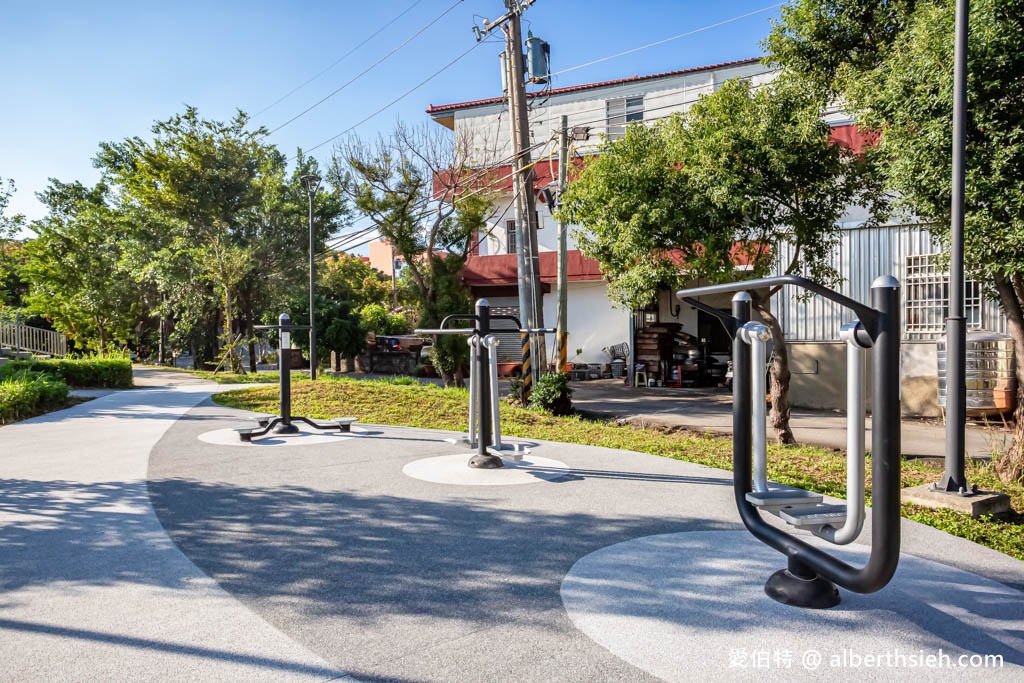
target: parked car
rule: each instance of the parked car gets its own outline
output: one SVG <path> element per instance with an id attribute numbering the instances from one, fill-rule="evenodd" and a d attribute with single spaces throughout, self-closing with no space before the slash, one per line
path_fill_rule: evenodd
<path id="1" fill-rule="evenodd" d="M 405 350 L 403 347 L 401 338 L 397 336 L 388 336 L 376 335 L 376 350 L 382 352 L 397 352 Z"/>

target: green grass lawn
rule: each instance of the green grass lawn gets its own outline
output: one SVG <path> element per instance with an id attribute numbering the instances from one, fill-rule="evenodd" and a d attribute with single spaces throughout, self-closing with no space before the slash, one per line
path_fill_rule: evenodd
<path id="1" fill-rule="evenodd" d="M 421 384 L 409 378 L 377 381 L 327 378 L 323 381 L 292 380 L 292 412 L 318 420 L 352 414 L 365 423 L 465 431 L 468 415 L 468 391 Z M 502 404 L 502 433 L 510 436 L 606 447 L 652 454 L 732 470 L 732 442 L 729 438 L 680 430 L 649 428 L 571 417 L 556 417 Z M 1002 491 L 1011 497 L 1013 513 L 1006 519 L 976 518 L 955 512 L 903 505 L 904 516 L 1024 560 L 1024 484 L 1002 485 L 989 465 L 969 464 L 968 479 L 983 489 Z M 770 444 L 768 473 L 771 480 L 841 498 L 845 497 L 845 454 L 813 446 L 782 446 Z M 275 386 L 228 391 L 214 397 L 222 405 L 258 412 L 277 413 L 279 397 Z M 902 487 L 913 486 L 941 479 L 942 468 L 917 460 L 902 462 Z M 870 495 L 870 466 L 867 487 Z"/>
<path id="2" fill-rule="evenodd" d="M 215 373 L 213 371 L 184 369 L 169 366 L 144 364 L 147 367 L 160 370 L 177 372 L 192 375 L 196 377 L 221 384 L 246 384 L 279 383 L 279 372 L 235 373 L 223 370 Z"/>

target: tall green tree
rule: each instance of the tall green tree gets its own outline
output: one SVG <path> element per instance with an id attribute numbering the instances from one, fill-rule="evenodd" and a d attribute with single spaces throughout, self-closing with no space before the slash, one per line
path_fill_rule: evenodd
<path id="1" fill-rule="evenodd" d="M 21 307 L 21 298 L 27 288 L 19 275 L 19 268 L 23 246 L 17 236 L 25 224 L 24 216 L 20 214 L 9 214 L 8 210 L 10 198 L 15 192 L 14 180 L 0 178 L 0 310 L 6 306 Z"/>
<path id="2" fill-rule="evenodd" d="M 203 119 L 193 106 L 153 126 L 151 140 L 133 137 L 118 143 L 102 143 L 95 164 L 118 190 L 119 209 L 135 216 L 142 259 L 151 258 L 139 271 L 149 275 L 160 291 L 162 306 L 184 311 L 181 321 L 195 326 L 211 310 L 205 295 L 209 289 L 217 293 L 222 344 L 231 344 L 237 335 L 252 338 L 252 327 L 268 307 L 281 308 L 308 273 L 307 195 L 299 176 L 316 171 L 316 161 L 298 153 L 294 170 L 289 176 L 285 156 L 265 141 L 266 129 L 250 127 L 247 115 L 240 111 L 228 122 Z M 327 237 L 339 228 L 348 213 L 338 191 L 320 191 L 315 197 L 314 248 L 320 250 Z"/>
<path id="3" fill-rule="evenodd" d="M 327 258 L 317 287 L 331 293 L 335 299 L 351 301 L 356 309 L 370 304 L 386 305 L 391 296 L 390 289 L 390 278 L 373 268 L 359 257 L 344 253 L 340 253 Z"/>
<path id="4" fill-rule="evenodd" d="M 122 203 L 160 216 L 164 225 L 176 227 L 192 257 L 219 293 L 223 322 L 223 343 L 231 343 L 238 288 L 250 270 L 252 261 L 251 245 L 240 238 L 242 223 L 261 201 L 258 182 L 262 174 L 279 172 L 279 159 L 273 149 L 261 142 L 265 130 L 247 130 L 247 118 L 241 111 L 228 123 L 201 119 L 196 108 L 188 107 L 185 112 L 154 124 L 152 142 L 136 137 L 117 143 L 102 143 L 95 161 L 107 177 L 120 186 Z"/>
<path id="5" fill-rule="evenodd" d="M 886 2 L 823 0 L 795 0 L 787 6 L 767 42 L 775 61 L 808 86 L 839 98 L 855 114 L 858 124 L 878 133 L 878 145 L 873 151 L 886 186 L 897 194 L 900 205 L 929 222 L 940 246 L 948 245 L 951 203 L 954 0 L 893 0 Z M 966 250 L 965 264 L 971 276 L 988 284 L 999 298 L 1014 342 L 1018 389 L 1015 439 L 1007 455 L 996 463 L 1004 480 L 1024 480 L 1024 182 L 1024 53 L 1019 46 L 1024 30 L 1024 0 L 971 0 L 969 41 L 965 215 Z"/>
<path id="6" fill-rule="evenodd" d="M 253 324 L 268 312 L 275 320 L 287 302 L 300 298 L 299 294 L 304 293 L 308 300 L 309 251 L 308 194 L 301 180 L 302 175 L 321 173 L 316 160 L 303 154 L 301 148 L 297 153 L 290 173 L 284 172 L 267 174 L 260 179 L 261 202 L 257 210 L 243 224 L 242 239 L 252 247 L 252 267 L 240 285 L 238 298 L 243 328 L 248 338 L 253 339 Z M 328 262 L 332 257 L 332 252 L 324 246 L 329 237 L 341 230 L 349 222 L 351 211 L 343 194 L 329 182 L 320 187 L 314 198 L 314 259 L 319 287 L 323 286 L 324 273 L 329 272 Z M 250 369 L 255 370 L 255 348 L 250 344 Z"/>
<path id="7" fill-rule="evenodd" d="M 829 256 L 839 238 L 838 221 L 851 200 L 873 202 L 879 199 L 860 160 L 852 152 L 831 141 L 829 126 L 820 118 L 821 100 L 783 78 L 757 88 L 742 80 L 727 81 L 716 93 L 701 98 L 685 115 L 678 114 L 651 127 L 632 125 L 621 140 L 604 142 L 599 153 L 568 188 L 562 204 L 565 218 L 581 226 L 576 237 L 585 254 L 597 259 L 612 280 L 611 292 L 623 303 L 636 309 L 652 302 L 659 287 L 675 288 L 698 278 L 717 283 L 773 273 L 804 273 L 828 286 L 840 277 L 829 265 Z M 754 308 L 771 330 L 776 344 L 771 367 L 772 423 L 782 443 L 795 443 L 789 424 L 789 356 L 781 326 L 769 303 L 777 289 L 752 292 Z M 737 271 L 737 260 L 748 268 Z"/>
<path id="8" fill-rule="evenodd" d="M 418 296 L 420 327 L 435 327 L 446 314 L 469 311 L 469 294 L 457 277 L 478 234 L 485 226 L 491 207 L 490 199 L 465 182 L 473 173 L 467 163 L 468 149 L 465 141 L 451 139 L 426 127 L 409 127 L 399 124 L 390 135 L 382 135 L 373 144 L 354 138 L 335 149 L 330 176 L 351 199 L 356 209 L 371 220 L 405 262 L 407 275 Z M 447 383 L 460 383 L 468 358 L 467 346 L 449 338 L 439 338 L 435 346 L 435 363 Z"/>
<path id="9" fill-rule="evenodd" d="M 122 216 L 108 206 L 109 190 L 102 182 L 91 189 L 77 182 L 67 184 L 51 179 L 49 186 L 38 196 L 49 210 L 48 216 L 29 225 L 37 236 L 26 244 L 21 272 L 31 287 L 26 299 L 28 310 L 50 319 L 55 329 L 66 334 L 80 346 L 106 351 L 112 342 L 125 343 L 133 338 L 133 331 L 143 311 L 138 290 L 123 260 L 128 229 Z"/>

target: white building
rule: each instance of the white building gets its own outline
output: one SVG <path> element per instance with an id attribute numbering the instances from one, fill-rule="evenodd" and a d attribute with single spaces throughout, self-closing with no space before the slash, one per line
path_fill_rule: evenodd
<path id="1" fill-rule="evenodd" d="M 649 121 L 685 110 L 700 97 L 733 78 L 749 79 L 754 85 L 770 82 L 775 75 L 755 58 L 703 67 L 552 89 L 530 93 L 530 140 L 539 147 L 533 153 L 537 189 L 553 183 L 558 178 L 557 129 L 564 114 L 573 133 L 574 155 L 594 154 L 601 135 L 620 136 L 628 122 Z M 935 339 L 942 336 L 949 276 L 935 269 L 937 251 L 924 226 L 913 224 L 865 228 L 863 211 L 852 206 L 840 223 L 843 233 L 834 264 L 846 278 L 840 290 L 856 300 L 867 301 L 869 284 L 877 275 L 892 274 L 903 283 L 904 315 L 903 389 L 905 410 L 918 414 L 936 414 Z M 569 355 L 572 362 L 607 363 L 603 348 L 631 340 L 637 353 L 643 352 L 645 330 L 666 328 L 669 341 L 686 337 L 708 357 L 725 361 L 730 352 L 728 338 L 714 318 L 679 301 L 673 292 L 661 291 L 656 304 L 641 312 L 618 308 L 608 299 L 606 283 L 596 262 L 585 258 L 573 245 L 570 230 L 569 255 Z M 794 377 L 791 394 L 794 405 L 842 408 L 845 380 L 838 330 L 850 315 L 817 298 L 803 303 L 786 287 L 772 302 L 792 347 Z M 499 167 L 487 176 L 504 180 L 495 186 L 502 191 L 495 217 L 468 263 L 465 278 L 476 296 L 484 296 L 508 313 L 518 311 L 518 296 L 510 166 Z M 494 98 L 428 107 L 427 112 L 437 123 L 471 139 L 473 164 L 484 168 L 512 154 L 506 101 Z M 544 320 L 549 325 L 555 320 L 557 295 L 554 289 L 557 228 L 547 206 L 538 201 L 538 239 L 544 295 Z M 984 299 L 978 286 L 968 283 L 968 325 L 1002 332 L 1006 325 L 996 302 Z M 866 142 L 847 115 L 837 110 L 825 114 L 836 141 L 858 149 Z M 672 376 L 673 348 L 663 348 L 660 369 L 663 376 Z M 728 295 L 704 300 L 714 308 L 729 310 Z M 503 345 L 508 362 L 515 360 L 518 342 Z M 789 262 L 781 253 L 780 263 Z"/>

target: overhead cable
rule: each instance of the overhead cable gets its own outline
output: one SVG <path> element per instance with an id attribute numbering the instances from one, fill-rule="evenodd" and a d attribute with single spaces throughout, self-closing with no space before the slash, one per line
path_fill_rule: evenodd
<path id="1" fill-rule="evenodd" d="M 727 19 L 654 42 L 591 61 L 575 66 L 551 73 L 549 78 L 570 72 L 653 47 L 657 46 L 712 29 L 781 7 L 785 3 L 777 3 L 770 6 Z"/>
<path id="2" fill-rule="evenodd" d="M 464 0 L 457 0 L 451 6 L 396 47 L 351 79 L 315 103 L 281 124 L 269 131 L 268 135 L 275 133 L 311 111 L 339 93 L 347 87 L 392 56 L 436 23 L 459 5 Z"/>
<path id="3" fill-rule="evenodd" d="M 257 117 L 269 110 L 332 69 L 400 19 L 422 2 L 424 0 L 415 0 L 412 4 L 380 28 L 329 65 L 317 73 L 277 99 L 273 102 L 252 115 L 253 118 Z"/>
<path id="4" fill-rule="evenodd" d="M 313 151 L 333 141 L 349 132 L 378 115 L 417 90 L 435 78 L 476 49 L 482 43 L 474 43 L 470 48 L 452 60 L 428 77 L 390 102 L 341 132 L 307 149 L 307 153 Z"/>

